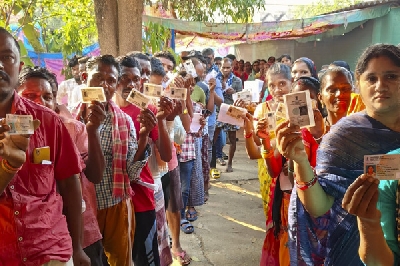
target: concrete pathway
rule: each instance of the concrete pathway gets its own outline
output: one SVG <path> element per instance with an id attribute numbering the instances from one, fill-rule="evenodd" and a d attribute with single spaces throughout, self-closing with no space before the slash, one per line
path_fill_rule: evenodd
<path id="1" fill-rule="evenodd" d="M 212 180 L 212 187 L 209 192 L 210 198 L 207 204 L 196 208 L 199 214 L 198 220 L 193 222 L 195 233 L 187 235 L 181 232 L 181 238 L 182 246 L 193 258 L 192 266 L 204 266 L 208 265 L 219 266 L 228 266 L 232 265 L 249 266 L 258 266 L 260 261 L 261 251 L 265 235 L 265 217 L 263 211 L 257 174 L 257 163 L 248 159 L 245 150 L 243 137 L 241 137 L 237 145 L 237 151 L 234 158 L 233 165 L 234 172 L 230 173 L 225 173 L 225 167 L 217 166 L 221 171 L 221 178 L 216 180 Z M 225 153 L 230 148 L 228 144 L 224 149 Z M 180 265 L 176 261 L 173 265 Z M 237 136 L 243 136 L 241 132 Z"/>

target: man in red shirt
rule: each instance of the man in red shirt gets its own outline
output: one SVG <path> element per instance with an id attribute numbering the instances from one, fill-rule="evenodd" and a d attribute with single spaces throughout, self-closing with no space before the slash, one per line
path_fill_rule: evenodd
<path id="1" fill-rule="evenodd" d="M 82 199 L 79 180 L 77 174 L 81 172 L 80 159 L 70 136 L 62 122 L 53 111 L 18 96 L 16 91 L 19 73 L 23 64 L 20 60 L 19 44 L 4 28 L 0 28 L 0 117 L 4 118 L 7 114 L 32 115 L 34 119 L 41 121 L 40 125 L 30 138 L 24 140 L 22 136 L 11 136 L 3 134 L 11 128 L 2 122 L 0 128 L 0 154 L 2 158 L 0 170 L 0 230 L 1 234 L 0 249 L 0 265 L 28 265 L 37 266 L 53 261 L 58 261 L 69 266 L 72 262 L 71 255 L 75 265 L 90 265 L 90 261 L 84 253 L 81 244 L 81 225 Z M 49 146 L 51 154 L 46 159 L 49 163 L 33 164 L 34 148 L 41 148 Z"/>
<path id="2" fill-rule="evenodd" d="M 135 265 L 159 265 L 160 261 L 157 242 L 156 221 L 154 195 L 154 191 L 140 184 L 134 183 L 130 183 L 135 194 L 132 199 L 134 205 L 136 222 L 136 227 L 134 239 L 133 258 Z M 136 128 L 136 132 L 139 133 L 139 122 L 137 118 L 141 110 L 126 100 L 131 90 L 134 89 L 139 90 L 141 85 L 141 67 L 138 61 L 134 57 L 128 56 L 119 58 L 119 62 L 121 66 L 121 75 L 116 92 L 116 103 L 123 111 L 131 117 Z M 150 105 L 145 111 L 157 118 L 157 124 L 151 131 L 149 136 L 156 145 L 162 160 L 166 162 L 171 160 L 171 145 L 161 145 L 170 142 L 169 136 L 166 127 L 165 118 L 172 112 L 173 108 L 172 101 L 165 97 L 161 97 L 158 110 L 154 105 Z M 153 184 L 154 181 L 147 163 L 140 174 L 140 179 L 144 182 Z"/>

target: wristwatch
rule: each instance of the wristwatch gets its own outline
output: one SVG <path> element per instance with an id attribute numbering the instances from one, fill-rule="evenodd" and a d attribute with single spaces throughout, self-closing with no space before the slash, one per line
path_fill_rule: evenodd
<path id="1" fill-rule="evenodd" d="M 186 108 L 183 110 L 183 114 L 188 114 L 188 109 Z"/>

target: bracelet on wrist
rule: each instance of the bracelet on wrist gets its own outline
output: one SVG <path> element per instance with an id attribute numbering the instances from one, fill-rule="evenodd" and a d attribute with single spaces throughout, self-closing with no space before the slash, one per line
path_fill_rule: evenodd
<path id="1" fill-rule="evenodd" d="M 247 139 L 252 137 L 253 135 L 253 131 L 251 131 L 251 133 L 250 131 L 247 135 L 245 131 L 244 133 L 244 138 L 246 138 Z"/>
<path id="2" fill-rule="evenodd" d="M 15 174 L 22 168 L 20 167 L 16 168 L 16 167 L 11 166 L 7 160 L 3 159 L 2 158 L 1 164 L 1 168 L 7 173 L 11 174 Z"/>
<path id="3" fill-rule="evenodd" d="M 318 180 L 318 177 L 314 171 L 314 176 L 310 181 L 306 182 L 298 182 L 298 180 L 296 179 L 294 179 L 296 184 L 296 187 L 301 190 L 303 191 L 306 190 L 311 187 L 315 185 Z"/>
<path id="4" fill-rule="evenodd" d="M 265 159 L 272 158 L 274 155 L 274 150 L 272 147 L 268 150 L 263 150 L 262 153 L 262 158 Z"/>

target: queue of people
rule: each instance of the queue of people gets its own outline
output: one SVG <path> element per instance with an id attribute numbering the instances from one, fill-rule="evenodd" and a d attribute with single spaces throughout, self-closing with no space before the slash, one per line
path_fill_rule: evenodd
<path id="1" fill-rule="evenodd" d="M 337 60 L 318 72 L 312 60 L 303 56 L 294 61 L 289 54 L 257 60 L 252 63 L 239 60 L 232 54 L 218 59 L 211 48 L 181 53 L 181 61 L 191 61 L 195 74 L 189 74 L 170 52 L 161 51 L 151 56 L 140 52 L 133 52 L 119 56 L 72 57 L 69 64 L 74 78 L 58 84 L 57 77 L 46 68 L 25 66 L 21 63 L 19 44 L 7 30 L 0 28 L 0 86 L 1 96 L 0 157 L 0 265 L 166 265 L 171 265 L 174 258 L 182 265 L 190 265 L 191 257 L 180 244 L 180 233 L 190 234 L 196 230 L 192 222 L 200 218 L 195 208 L 209 201 L 210 178 L 221 178 L 216 164 L 226 165 L 226 173 L 234 171 L 233 161 L 239 127 L 218 121 L 218 112 L 222 103 L 249 109 L 244 120 L 244 140 L 249 158 L 258 160 L 258 173 L 266 223 L 266 231 L 260 265 L 398 265 L 400 254 L 398 231 L 400 187 L 397 181 L 377 180 L 373 168 L 364 171 L 364 155 L 400 153 L 399 116 L 400 48 L 393 45 L 376 44 L 367 48 L 360 57 L 353 74 L 346 62 Z M 300 129 L 283 118 L 279 120 L 275 129 L 271 131 L 265 114 L 275 111 L 284 101 L 284 94 L 309 90 L 314 107 L 315 126 Z M 186 99 L 176 100 L 163 95 L 145 108 L 140 108 L 127 100 L 132 90 L 143 92 L 145 83 L 159 85 L 166 89 L 172 86 L 187 89 Z M 243 90 L 244 82 L 258 79 L 263 82 L 257 107 L 252 114 L 248 101 L 233 99 L 233 95 Z M 7 114 L 32 115 L 33 134 L 10 134 L 12 128 L 5 118 Z M 105 95 L 105 101 L 83 102 L 81 90 L 87 87 L 102 87 Z M 230 146 L 227 159 L 221 151 L 227 139 Z"/>

